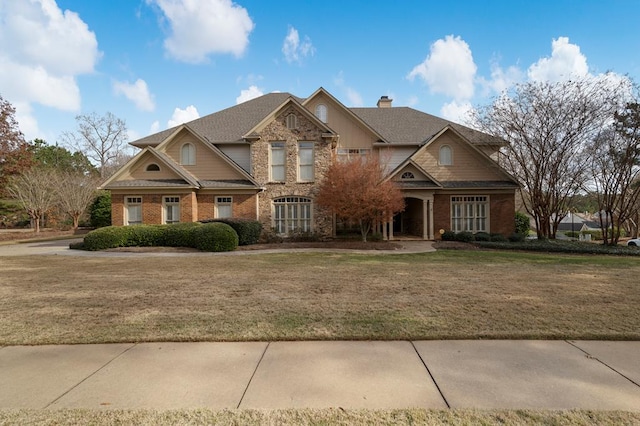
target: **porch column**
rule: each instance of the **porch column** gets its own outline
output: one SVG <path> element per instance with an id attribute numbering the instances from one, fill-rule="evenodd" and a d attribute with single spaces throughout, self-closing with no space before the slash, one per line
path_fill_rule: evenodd
<path id="1" fill-rule="evenodd" d="M 387 225 L 386 221 L 381 221 L 382 233 L 382 237 L 384 241 L 388 240 L 387 233 Z"/>
<path id="2" fill-rule="evenodd" d="M 429 232 L 430 224 L 428 212 L 429 210 L 430 203 L 427 199 L 423 199 L 423 210 L 422 208 L 423 216 L 422 220 L 423 224 L 423 240 L 429 240 L 430 238 Z"/>
<path id="3" fill-rule="evenodd" d="M 393 231 L 393 217 L 392 217 L 388 220 L 389 234 L 389 240 L 394 240 Z"/>
<path id="4" fill-rule="evenodd" d="M 423 208 L 424 218 L 427 221 L 424 223 L 429 225 L 425 227 L 425 232 L 427 235 L 426 239 L 430 240 L 434 240 L 434 229 L 433 206 L 433 194 L 425 199 L 425 205 L 426 209 Z"/>

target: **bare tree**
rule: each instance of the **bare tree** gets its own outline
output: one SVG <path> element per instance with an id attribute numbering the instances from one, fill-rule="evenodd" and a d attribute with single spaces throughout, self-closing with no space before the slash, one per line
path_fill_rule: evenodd
<path id="1" fill-rule="evenodd" d="M 9 193 L 20 202 L 34 222 L 36 232 L 40 232 L 40 221 L 44 214 L 55 206 L 58 200 L 58 197 L 55 185 L 55 179 L 51 178 L 52 171 L 41 168 L 33 167 L 19 175 L 13 176 L 10 181 L 8 188 Z"/>
<path id="2" fill-rule="evenodd" d="M 638 203 L 640 199 L 640 188 L 637 183 L 640 176 L 640 103 L 628 103 L 623 112 L 615 113 L 615 121 L 613 127 L 604 131 L 594 140 L 590 150 L 593 175 L 593 191 L 598 201 L 601 227 L 605 244 L 616 245 L 620 236 L 620 231 L 624 223 L 636 216 Z"/>
<path id="3" fill-rule="evenodd" d="M 125 148 L 127 141 L 127 131 L 125 122 L 108 111 L 104 116 L 99 116 L 95 113 L 84 115 L 78 115 L 76 119 L 78 127 L 75 133 L 67 132 L 62 135 L 65 142 L 84 153 L 90 159 L 97 163 L 100 173 L 101 179 L 106 177 L 107 168 L 111 162 L 118 158 L 118 156 Z"/>
<path id="4" fill-rule="evenodd" d="M 96 196 L 99 179 L 91 175 L 87 174 L 70 171 L 59 171 L 54 174 L 56 183 L 56 192 L 58 196 L 59 204 L 63 211 L 69 215 L 73 221 L 73 229 L 77 229 L 79 225 L 79 220 Z"/>
<path id="5" fill-rule="evenodd" d="M 336 216 L 359 224 L 363 241 L 366 241 L 367 234 L 375 222 L 383 222 L 404 209 L 404 200 L 402 192 L 395 182 L 383 180 L 386 175 L 385 168 L 377 157 L 370 156 L 356 158 L 346 162 L 335 161 L 327 170 L 317 190 L 316 203 L 320 206 L 332 211 Z"/>
<path id="6" fill-rule="evenodd" d="M 559 223 L 566 214 L 568 200 L 585 186 L 589 169 L 585 148 L 610 121 L 618 107 L 623 104 L 625 95 L 630 94 L 631 84 L 630 80 L 607 76 L 596 78 L 589 78 L 553 83 L 528 82 L 520 85 L 496 99 L 494 103 L 476 111 L 474 119 L 476 126 L 488 133 L 504 138 L 509 144 L 500 162 L 520 181 L 526 211 L 535 219 L 538 238 L 554 238 Z"/>

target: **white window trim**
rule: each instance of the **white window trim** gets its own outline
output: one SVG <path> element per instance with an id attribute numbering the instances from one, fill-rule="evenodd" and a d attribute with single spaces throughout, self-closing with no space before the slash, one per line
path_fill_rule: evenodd
<path id="1" fill-rule="evenodd" d="M 190 142 L 183 143 L 180 149 L 180 164 L 183 165 L 196 165 L 196 148 L 194 144 Z M 192 147 L 190 148 L 188 156 L 190 158 L 185 158 L 184 151 L 184 149 L 188 146 Z"/>
<path id="2" fill-rule="evenodd" d="M 132 225 L 143 224 L 143 213 L 142 211 L 143 197 L 139 195 L 126 195 L 124 198 L 124 224 L 128 226 Z M 140 207 L 140 220 L 131 222 L 129 218 L 129 207 L 137 205 Z M 130 201 L 135 200 L 137 201 Z"/>
<path id="3" fill-rule="evenodd" d="M 298 127 L 298 120 L 297 116 L 293 113 L 287 115 L 285 120 L 287 129 L 291 129 L 290 130 L 299 128 Z"/>
<path id="4" fill-rule="evenodd" d="M 315 114 L 316 118 L 317 118 L 324 123 L 327 123 L 328 119 L 328 110 L 326 105 L 321 103 L 316 106 L 315 110 Z"/>
<path id="5" fill-rule="evenodd" d="M 300 141 L 298 144 L 298 154 L 297 158 L 298 162 L 297 174 L 298 178 L 298 182 L 308 183 L 315 181 L 315 145 L 313 141 Z M 301 149 L 311 149 L 311 164 L 301 164 Z M 302 179 L 301 167 L 304 166 L 311 166 L 311 179 Z"/>
<path id="6" fill-rule="evenodd" d="M 171 195 L 167 196 L 162 196 L 162 224 L 175 223 L 179 223 L 181 214 L 181 197 L 176 195 Z M 167 207 L 169 206 L 178 205 L 178 216 L 177 220 L 167 221 Z M 174 200 L 177 199 L 177 201 Z"/>
<path id="7" fill-rule="evenodd" d="M 467 231 L 472 233 L 483 232 L 490 233 L 490 195 L 456 195 L 450 197 L 450 223 L 452 231 L 457 232 Z M 454 205 L 462 205 L 462 211 L 461 209 L 462 216 L 458 218 L 461 222 L 461 226 L 456 226 L 454 215 Z M 484 204 L 485 216 L 478 216 L 477 214 L 478 210 L 477 205 Z M 467 206 L 472 205 L 473 212 L 472 216 L 467 216 Z M 484 218 L 484 229 L 478 226 L 478 219 Z M 468 220 L 472 221 L 471 229 L 467 226 Z"/>
<path id="8" fill-rule="evenodd" d="M 283 141 L 272 141 L 269 146 L 269 182 L 276 182 L 280 183 L 286 181 L 286 165 L 287 167 L 286 143 Z M 273 149 L 275 145 L 280 145 L 281 143 L 282 147 L 278 147 L 278 150 L 282 149 L 283 155 L 283 161 L 282 165 L 283 171 L 283 179 L 274 179 L 273 174 L 273 166 L 274 168 L 273 159 Z M 280 166 L 280 164 L 277 165 Z"/>
<path id="9" fill-rule="evenodd" d="M 446 144 L 440 146 L 438 154 L 438 165 L 443 166 L 452 166 L 454 163 L 454 156 L 453 149 L 450 145 Z M 442 160 L 443 158 L 442 153 L 443 149 L 448 149 L 450 158 L 449 157 L 449 162 L 443 162 Z"/>
<path id="10" fill-rule="evenodd" d="M 214 217 L 217 218 L 229 218 L 233 217 L 233 196 L 216 196 L 214 206 L 215 206 Z M 231 214 L 228 216 L 221 217 L 219 209 L 222 206 L 229 206 Z"/>
<path id="11" fill-rule="evenodd" d="M 337 148 L 336 154 L 339 161 L 348 161 L 353 158 L 360 157 L 365 157 L 371 154 L 371 148 Z"/>
<path id="12" fill-rule="evenodd" d="M 278 197 L 272 200 L 272 227 L 278 235 L 287 235 L 293 232 L 313 232 L 313 202 L 309 197 L 293 196 L 285 196 L 283 197 Z M 276 214 L 277 206 L 283 206 L 284 214 L 284 218 L 278 220 Z M 289 207 L 294 205 L 297 206 L 297 217 L 292 219 L 289 215 L 290 211 Z M 302 210 L 301 205 L 308 206 L 308 211 L 309 213 L 307 218 L 301 217 Z M 277 221 L 282 221 L 284 232 L 278 231 Z M 305 229 L 304 223 L 308 223 L 307 229 Z"/>

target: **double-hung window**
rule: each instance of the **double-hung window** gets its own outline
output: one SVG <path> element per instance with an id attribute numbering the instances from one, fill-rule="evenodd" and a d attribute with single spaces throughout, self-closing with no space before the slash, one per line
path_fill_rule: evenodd
<path id="1" fill-rule="evenodd" d="M 466 231 L 475 233 L 478 232 L 488 232 L 488 196 L 453 196 L 451 199 L 451 227 L 452 231 L 457 232 Z"/>
<path id="2" fill-rule="evenodd" d="M 215 205 L 216 209 L 216 218 L 230 218 L 233 216 L 232 207 L 232 197 L 226 196 L 220 196 L 216 197 L 216 201 Z"/>
<path id="3" fill-rule="evenodd" d="M 367 148 L 337 148 L 337 159 L 342 162 L 346 162 L 352 159 L 359 158 L 363 158 L 371 154 L 371 149 Z"/>
<path id="4" fill-rule="evenodd" d="M 275 182 L 285 182 L 285 142 L 272 142 L 270 146 L 270 181 Z"/>
<path id="5" fill-rule="evenodd" d="M 129 225 L 142 224 L 142 197 L 125 197 L 125 225 Z"/>
<path id="6" fill-rule="evenodd" d="M 277 234 L 288 234 L 298 232 L 311 232 L 311 199 L 304 197 L 282 197 L 273 200 L 274 211 L 273 220 L 274 228 Z"/>
<path id="7" fill-rule="evenodd" d="M 168 224 L 180 222 L 180 197 L 176 196 L 167 196 L 163 197 L 164 223 Z"/>
<path id="8" fill-rule="evenodd" d="M 303 182 L 312 182 L 314 179 L 314 142 L 299 142 L 298 151 L 298 165 L 299 169 L 298 174 L 298 181 Z"/>

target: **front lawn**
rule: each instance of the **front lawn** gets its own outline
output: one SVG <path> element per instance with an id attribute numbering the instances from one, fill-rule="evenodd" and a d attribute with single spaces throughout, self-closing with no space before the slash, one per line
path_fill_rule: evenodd
<path id="1" fill-rule="evenodd" d="M 46 256 L 0 258 L 0 345 L 164 341 L 308 340 L 319 339 L 499 339 L 640 339 L 640 261 L 633 257 L 520 253 L 522 252 L 474 251 L 448 251 L 411 255 L 366 255 L 314 253 L 128 258 Z"/>

